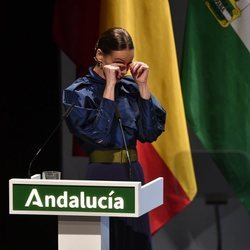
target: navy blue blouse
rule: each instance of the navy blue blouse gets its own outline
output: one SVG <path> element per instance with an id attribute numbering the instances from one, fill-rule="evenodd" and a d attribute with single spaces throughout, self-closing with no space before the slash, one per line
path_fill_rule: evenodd
<path id="1" fill-rule="evenodd" d="M 136 140 L 143 142 L 150 142 L 155 141 L 160 134 L 164 131 L 166 113 L 153 95 L 149 100 L 142 99 L 139 94 L 138 87 L 131 76 L 126 76 L 117 83 L 115 89 L 115 101 L 103 98 L 103 93 L 105 86 L 105 81 L 89 67 L 89 72 L 83 77 L 79 78 L 63 91 L 63 102 L 65 109 L 69 108 L 72 103 L 76 104 L 66 120 L 69 129 L 79 140 L 80 144 L 87 153 L 89 153 L 96 149 L 120 149 L 125 148 L 120 127 L 117 117 L 121 118 L 122 125 L 128 148 L 136 148 Z"/>

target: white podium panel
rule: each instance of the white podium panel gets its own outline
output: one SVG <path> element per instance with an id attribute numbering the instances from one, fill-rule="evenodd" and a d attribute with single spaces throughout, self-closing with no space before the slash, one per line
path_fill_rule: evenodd
<path id="1" fill-rule="evenodd" d="M 79 217 L 75 216 L 74 217 L 68 216 L 58 216 L 58 249 L 61 250 L 84 250 L 82 249 L 94 250 L 98 249 L 105 250 L 109 249 L 109 217 L 91 217 L 83 216 Z"/>
<path id="2" fill-rule="evenodd" d="M 48 215 L 58 215 L 58 250 L 109 250 L 109 217 L 138 217 L 163 204 L 163 178 L 160 177 L 142 186 L 140 182 L 96 181 L 72 180 L 12 179 L 9 182 L 9 214 Z"/>

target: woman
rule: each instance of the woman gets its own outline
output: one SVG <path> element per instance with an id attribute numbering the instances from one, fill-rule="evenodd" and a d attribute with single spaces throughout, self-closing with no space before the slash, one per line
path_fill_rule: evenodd
<path id="1" fill-rule="evenodd" d="M 72 84 L 64 90 L 63 101 L 65 108 L 69 108 L 73 103 L 75 106 L 67 119 L 67 123 L 70 130 L 79 140 L 80 144 L 89 155 L 89 163 L 87 170 L 86 178 L 91 180 L 138 181 L 144 182 L 143 170 L 137 160 L 136 145 L 136 141 L 147 142 L 155 141 L 160 134 L 164 131 L 165 119 L 166 114 L 164 110 L 150 92 L 147 81 L 149 72 L 149 68 L 144 62 L 133 62 L 134 52 L 134 46 L 130 35 L 125 29 L 119 28 L 112 28 L 102 33 L 96 44 L 95 53 L 96 66 L 90 67 L 86 75 L 78 79 Z M 110 218 L 110 249 L 121 250 L 143 249 L 144 250 L 151 249 L 151 239 L 147 213 L 139 218 Z M 131 75 L 126 75 L 130 69 Z"/>

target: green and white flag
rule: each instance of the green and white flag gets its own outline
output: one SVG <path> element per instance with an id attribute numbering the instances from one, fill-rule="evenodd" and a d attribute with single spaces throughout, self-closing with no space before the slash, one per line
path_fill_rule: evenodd
<path id="1" fill-rule="evenodd" d="M 181 73 L 182 87 L 187 118 L 189 123 L 204 146 L 210 153 L 215 162 L 244 205 L 250 212 L 250 52 L 250 0 L 189 0 L 183 56 L 183 61 Z"/>

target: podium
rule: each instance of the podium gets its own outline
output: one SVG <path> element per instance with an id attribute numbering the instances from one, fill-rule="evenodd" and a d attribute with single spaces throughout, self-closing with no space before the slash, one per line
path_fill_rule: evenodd
<path id="1" fill-rule="evenodd" d="M 140 182 L 120 181 L 59 180 L 27 179 L 13 179 L 9 180 L 9 214 L 40 215 L 54 215 L 58 216 L 58 250 L 80 250 L 84 249 L 93 250 L 109 250 L 109 217 L 138 217 L 163 204 L 163 178 L 160 177 L 142 186 Z"/>

